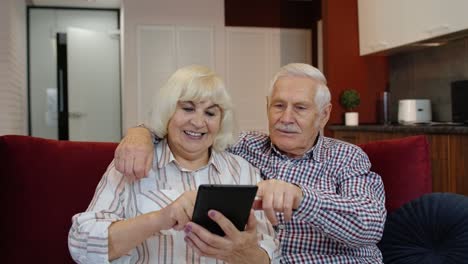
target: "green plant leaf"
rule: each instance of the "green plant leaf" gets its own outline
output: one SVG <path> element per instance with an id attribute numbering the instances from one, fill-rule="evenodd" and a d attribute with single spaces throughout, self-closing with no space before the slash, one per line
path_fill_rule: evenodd
<path id="1" fill-rule="evenodd" d="M 345 90 L 344 90 L 340 97 L 340 102 L 343 107 L 348 111 L 350 111 L 359 106 L 360 102 L 360 96 L 358 92 L 356 90 L 352 89 L 347 89 Z"/>

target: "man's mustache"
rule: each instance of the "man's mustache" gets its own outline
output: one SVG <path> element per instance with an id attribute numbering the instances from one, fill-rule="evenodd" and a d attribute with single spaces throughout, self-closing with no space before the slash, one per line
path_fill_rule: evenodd
<path id="1" fill-rule="evenodd" d="M 300 133 L 300 128 L 293 124 L 285 124 L 277 123 L 279 124 L 275 124 L 274 128 L 283 132 L 292 133 Z"/>

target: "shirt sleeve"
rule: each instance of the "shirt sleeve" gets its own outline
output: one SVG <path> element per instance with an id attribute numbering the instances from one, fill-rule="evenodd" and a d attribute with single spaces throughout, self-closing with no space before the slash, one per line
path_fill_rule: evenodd
<path id="1" fill-rule="evenodd" d="M 271 224 L 262 211 L 255 211 L 255 215 L 257 219 L 257 234 L 259 242 L 259 246 L 267 253 L 270 259 L 270 263 L 276 263 L 279 259 L 280 255 L 279 240 L 275 237 L 275 232 Z"/>
<path id="2" fill-rule="evenodd" d="M 267 253 L 270 259 L 270 263 L 276 263 L 279 261 L 280 253 L 280 245 L 279 241 L 276 237 L 276 234 L 270 222 L 266 217 L 263 210 L 259 210 L 254 212 L 257 219 L 257 234 L 259 246 Z M 256 184 L 261 181 L 260 173 L 258 169 L 254 167 L 246 161 L 244 162 L 248 165 L 251 182 L 251 184 Z"/>
<path id="3" fill-rule="evenodd" d="M 80 213 L 73 216 L 72 221 L 72 226 L 69 232 L 68 241 L 69 248 L 72 258 L 78 263 L 109 263 L 108 258 L 108 229 L 111 223 L 124 219 L 124 211 L 122 206 L 125 193 L 125 181 L 123 175 L 116 170 L 114 166 L 114 162 L 112 162 L 103 176 L 97 187 L 93 198 L 86 212 Z M 119 263 L 125 263 L 125 256 L 119 260 Z"/>
<path id="4" fill-rule="evenodd" d="M 337 193 L 328 193 L 312 188 L 305 186 L 301 186 L 304 196 L 303 200 L 295 214 L 300 220 L 310 223 L 320 231 L 335 240 L 339 241 L 352 247 L 360 247 L 368 245 L 375 245 L 381 239 L 386 217 L 384 186 L 380 176 L 375 173 L 370 171 L 370 162 L 365 154 L 361 151 L 355 151 L 342 167 L 338 174 Z"/>

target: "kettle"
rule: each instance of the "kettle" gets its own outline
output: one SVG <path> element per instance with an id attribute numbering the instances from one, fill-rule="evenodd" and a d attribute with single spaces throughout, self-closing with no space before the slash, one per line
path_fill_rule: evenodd
<path id="1" fill-rule="evenodd" d="M 405 99 L 403 100 L 399 100 L 398 109 L 398 122 L 401 124 L 409 124 L 426 123 L 430 123 L 432 120 L 432 116 L 431 103 L 429 99 Z"/>

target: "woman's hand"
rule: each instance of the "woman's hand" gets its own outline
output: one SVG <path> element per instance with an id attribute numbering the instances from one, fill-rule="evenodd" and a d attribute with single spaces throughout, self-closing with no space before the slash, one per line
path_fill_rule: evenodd
<path id="1" fill-rule="evenodd" d="M 162 222 L 161 230 L 165 230 L 173 228 L 176 230 L 182 230 L 187 223 L 191 221 L 192 216 L 195 202 L 197 193 L 196 191 L 186 191 L 173 202 L 169 205 L 159 211 L 159 217 L 164 220 L 160 222 Z"/>
<path id="2" fill-rule="evenodd" d="M 224 216 L 221 213 L 214 210 L 209 210 L 209 217 L 219 225 L 226 235 L 222 237 L 212 233 L 196 223 L 191 222 L 187 224 L 184 230 L 186 234 L 185 240 L 189 246 L 193 248 L 199 255 L 210 257 L 222 260 L 226 262 L 239 264 L 246 263 L 269 263 L 270 261 L 268 254 L 258 246 L 257 225 L 257 220 L 252 209 L 244 232 L 240 231 Z"/>

